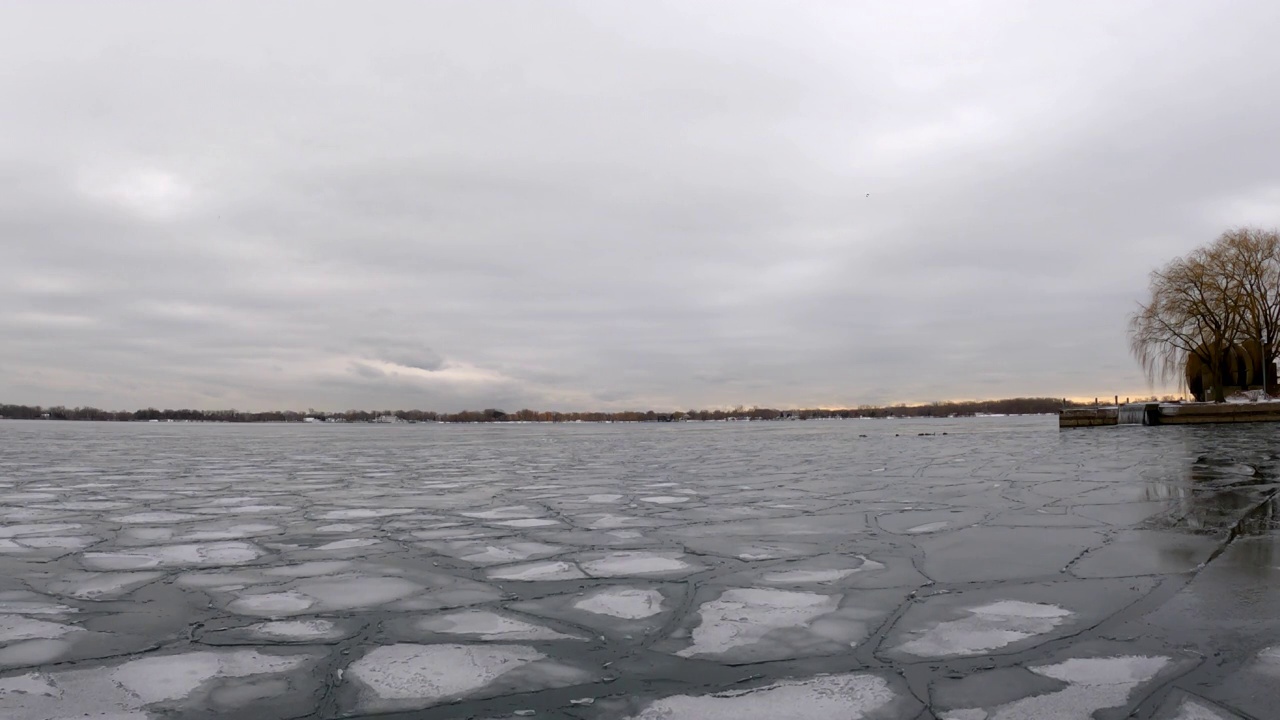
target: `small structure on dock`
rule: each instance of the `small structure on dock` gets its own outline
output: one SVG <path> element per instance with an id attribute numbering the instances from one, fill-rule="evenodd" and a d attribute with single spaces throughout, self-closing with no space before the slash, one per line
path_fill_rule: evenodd
<path id="1" fill-rule="evenodd" d="M 1217 374 L 1205 363 L 1200 354 L 1192 353 L 1188 355 L 1185 367 L 1185 380 L 1187 389 L 1197 402 L 1203 402 L 1210 396 L 1215 385 L 1220 384 L 1225 395 L 1273 386 L 1276 382 L 1276 366 L 1274 362 L 1264 369 L 1263 354 L 1260 343 L 1254 339 L 1232 346 L 1224 351 Z"/>

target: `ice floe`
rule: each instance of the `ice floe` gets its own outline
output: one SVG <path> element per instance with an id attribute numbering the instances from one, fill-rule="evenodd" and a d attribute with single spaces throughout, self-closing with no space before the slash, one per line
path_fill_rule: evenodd
<path id="1" fill-rule="evenodd" d="M 317 618 L 318 619 L 273 621 L 255 624 L 245 628 L 247 633 L 260 639 L 279 642 L 317 642 L 334 640 L 344 638 L 349 634 L 332 620 Z"/>
<path id="2" fill-rule="evenodd" d="M 955 620 L 943 621 L 921 630 L 907 631 L 909 639 L 896 647 L 899 652 L 919 657 L 938 657 L 975 654 L 989 652 L 1035 636 L 1047 633 L 1073 616 L 1070 611 L 1054 605 L 1013 600 L 1001 600 L 967 609 L 967 616 Z"/>
<path id="3" fill-rule="evenodd" d="M 662 613 L 664 599 L 661 593 L 654 589 L 624 588 L 609 588 L 596 591 L 573 603 L 574 608 L 595 614 L 633 620 L 650 617 Z"/>
<path id="4" fill-rule="evenodd" d="M 76 626 L 13 614 L 0 614 L 0 643 L 5 643 L 23 640 L 60 638 L 70 633 L 81 630 Z"/>
<path id="5" fill-rule="evenodd" d="M 759 643 L 772 631 L 787 628 L 804 627 L 815 620 L 836 610 L 839 604 L 839 596 L 759 588 L 735 588 L 724 591 L 717 600 L 704 602 L 699 609 L 700 623 L 693 631 L 691 645 L 675 654 L 686 657 L 721 655 L 736 647 Z"/>
<path id="6" fill-rule="evenodd" d="M 562 561 L 540 562 L 507 566 L 490 569 L 487 573 L 488 578 L 498 580 L 529 581 L 550 581 L 583 579 L 588 576 L 574 564 Z"/>
<path id="7" fill-rule="evenodd" d="M 676 695 L 654 701 L 632 716 L 628 720 L 817 720 L 861 720 L 888 706 L 896 700 L 896 695 L 887 681 L 877 676 L 861 674 L 823 676 L 805 680 L 782 681 L 760 687 L 702 695 Z"/>
<path id="8" fill-rule="evenodd" d="M 634 551 L 613 553 L 594 559 L 583 559 L 579 564 L 586 573 L 594 577 L 625 577 L 638 576 L 681 575 L 699 571 L 703 568 L 683 559 L 684 554 L 676 552 L 654 552 Z"/>
<path id="9" fill-rule="evenodd" d="M 1155 656 L 1118 656 L 1114 657 L 1074 658 L 1056 664 L 1027 667 L 1031 672 L 1052 679 L 1067 683 L 1067 687 L 1055 692 L 1034 695 L 991 708 L 972 708 L 951 710 L 940 714 L 941 720 L 1037 720 L 1043 718 L 1054 718 L 1058 720 L 1090 720 L 1096 711 L 1124 706 L 1135 689 L 1154 678 L 1170 664 L 1170 658 Z"/>
<path id="10" fill-rule="evenodd" d="M 421 619 L 415 625 L 419 629 L 435 633 L 453 635 L 469 635 L 485 641 L 530 641 L 553 640 L 580 640 L 584 638 L 565 634 L 544 626 L 538 625 L 515 618 L 485 610 L 465 610 L 452 612 Z"/>
<path id="11" fill-rule="evenodd" d="M 244 542 L 217 542 L 205 544 L 187 544 L 125 550 L 83 553 L 83 564 L 90 569 L 107 571 L 161 568 L 238 565 L 252 562 L 263 555 L 263 551 L 255 545 Z"/>
<path id="12" fill-rule="evenodd" d="M 294 581 L 286 590 L 243 593 L 227 605 L 228 610 L 238 614 L 263 617 L 280 617 L 378 606 L 408 597 L 423 590 L 422 586 L 404 578 L 354 575 Z"/>
<path id="13" fill-rule="evenodd" d="M 362 712 L 420 709 L 463 697 L 504 692 L 528 691 L 573 685 L 590 681 L 593 676 L 589 672 L 550 660 L 543 653 L 528 646 L 503 644 L 479 645 L 440 644 L 426 645 L 405 643 L 374 648 L 349 666 L 343 678 L 356 685 L 355 706 Z"/>

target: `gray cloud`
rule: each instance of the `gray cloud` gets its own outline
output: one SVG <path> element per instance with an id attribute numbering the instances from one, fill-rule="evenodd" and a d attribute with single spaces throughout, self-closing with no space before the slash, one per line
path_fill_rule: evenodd
<path id="1" fill-rule="evenodd" d="M 592 3 L 221 3 L 204 5 L 11 3 L 0 15 L 0 183 L 0 401 L 108 406 L 669 408 L 712 405 L 833 405 L 1030 394 L 1088 396 L 1146 390 L 1124 340 L 1126 315 L 1141 296 L 1149 269 L 1239 223 L 1280 224 L 1280 148 L 1272 141 L 1280 100 L 1268 90 L 1280 53 L 1270 37 L 1280 9 L 1264 1 L 1219 4 L 1079 3 L 1050 8 L 1000 2 L 859 7 L 843 3 Z"/>

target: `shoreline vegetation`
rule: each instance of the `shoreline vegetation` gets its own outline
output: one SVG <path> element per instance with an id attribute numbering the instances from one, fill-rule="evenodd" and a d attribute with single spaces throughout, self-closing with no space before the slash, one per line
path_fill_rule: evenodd
<path id="1" fill-rule="evenodd" d="M 0 419 L 131 422 L 281 422 L 374 423 L 627 422 L 738 421 L 779 421 L 821 419 L 971 417 L 989 415 L 1020 415 L 1057 414 L 1064 409 L 1093 407 L 1095 403 L 1067 401 L 1060 398 L 1011 398 L 996 400 L 941 402 L 914 405 L 864 406 L 843 409 L 821 408 L 781 410 L 761 407 L 666 412 L 648 411 L 582 412 L 539 411 L 528 409 L 509 412 L 494 408 L 447 413 L 419 410 L 354 410 L 331 412 L 317 410 L 245 412 L 233 409 L 223 410 L 166 409 L 147 408 L 134 411 L 109 411 L 91 407 L 31 406 L 0 403 Z"/>

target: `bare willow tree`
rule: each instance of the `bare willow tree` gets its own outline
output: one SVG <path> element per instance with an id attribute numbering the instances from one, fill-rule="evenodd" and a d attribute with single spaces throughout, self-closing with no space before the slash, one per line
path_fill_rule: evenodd
<path id="1" fill-rule="evenodd" d="M 1275 387 L 1276 379 L 1273 367 L 1280 341 L 1280 232 L 1246 227 L 1227 231 L 1211 247 L 1211 251 L 1221 255 L 1227 267 L 1226 271 L 1240 281 L 1242 294 L 1241 332 L 1245 338 L 1258 343 L 1264 387 L 1269 390 Z"/>
<path id="2" fill-rule="evenodd" d="M 1225 390 L 1221 381 L 1229 352 L 1241 337 L 1243 313 L 1243 284 L 1232 273 L 1223 252 L 1215 251 L 1215 246 L 1200 248 L 1152 273 L 1150 283 L 1151 298 L 1131 317 L 1129 330 L 1131 350 L 1151 382 L 1185 381 L 1185 369 L 1188 358 L 1195 357 L 1209 369 L 1214 381 L 1212 385 L 1214 402 L 1225 401 Z"/>
<path id="3" fill-rule="evenodd" d="M 1277 231 L 1243 227 L 1227 231 L 1210 244 L 1173 261 L 1150 275 L 1150 298 L 1130 319 L 1129 335 L 1131 349 L 1151 382 L 1188 381 L 1189 360 L 1208 370 L 1214 402 L 1223 402 L 1232 357 L 1242 364 L 1244 353 L 1262 365 L 1254 370 L 1264 386 L 1271 389 L 1277 381 L 1271 368 L 1280 348 L 1280 235 Z M 1256 344 L 1257 358 L 1249 347 Z"/>

